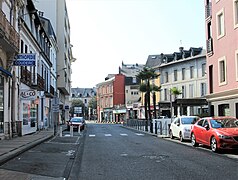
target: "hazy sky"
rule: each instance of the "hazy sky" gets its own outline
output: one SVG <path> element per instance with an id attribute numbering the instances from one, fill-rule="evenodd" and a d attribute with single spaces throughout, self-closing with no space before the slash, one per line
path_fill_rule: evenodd
<path id="1" fill-rule="evenodd" d="M 181 45 L 186 49 L 193 47 L 205 47 L 205 29 L 204 0 L 66 0 L 71 29 L 71 43 L 73 46 L 73 56 L 78 60 L 72 64 L 72 87 L 88 88 L 95 87 L 97 83 L 103 82 L 107 74 L 114 74 L 118 73 L 118 69 L 121 65 L 122 61 L 126 64 L 145 64 L 148 56 L 149 55 L 164 53 L 172 53 L 177 51 Z"/>

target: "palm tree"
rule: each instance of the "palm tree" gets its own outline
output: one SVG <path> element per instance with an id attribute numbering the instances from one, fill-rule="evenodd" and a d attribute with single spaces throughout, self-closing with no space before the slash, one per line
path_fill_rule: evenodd
<path id="1" fill-rule="evenodd" d="M 170 104 L 171 108 L 170 106 L 171 116 L 171 123 L 172 121 L 172 95 L 174 95 L 174 99 L 176 100 L 177 96 L 183 93 L 182 92 L 182 91 L 177 88 L 178 87 L 174 87 L 170 89 Z"/>
<path id="2" fill-rule="evenodd" d="M 154 79 L 158 77 L 158 74 L 156 74 L 154 69 L 146 67 L 144 67 L 142 71 L 137 75 L 137 79 L 138 78 L 142 81 L 140 85 L 140 90 L 141 92 L 145 92 L 145 98 L 144 96 L 145 102 L 145 113 L 146 125 L 146 129 L 144 130 L 148 131 L 148 121 L 150 121 L 150 132 L 153 132 L 152 115 L 151 116 L 150 99 L 150 94 L 154 89 L 154 91 L 160 89 L 159 87 L 154 85 L 152 87 L 150 84 L 150 80 Z M 148 110 L 147 112 L 147 108 L 148 106 Z M 149 119 L 148 117 L 149 114 Z"/>

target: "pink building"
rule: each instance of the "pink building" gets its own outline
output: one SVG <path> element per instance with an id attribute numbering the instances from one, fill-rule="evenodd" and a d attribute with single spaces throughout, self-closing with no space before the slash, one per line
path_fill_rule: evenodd
<path id="1" fill-rule="evenodd" d="M 206 24 L 207 55 L 207 64 L 208 86 L 208 90 L 207 99 L 209 103 L 210 116 L 225 116 L 225 115 L 238 117 L 238 0 L 205 0 Z"/>

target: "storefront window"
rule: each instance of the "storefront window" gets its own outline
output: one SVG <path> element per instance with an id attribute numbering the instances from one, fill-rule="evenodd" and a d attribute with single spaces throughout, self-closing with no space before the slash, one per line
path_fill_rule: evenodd
<path id="1" fill-rule="evenodd" d="M 24 102 L 23 103 L 23 125 L 24 125 L 32 127 L 36 127 L 37 115 L 37 111 L 36 104 L 34 104 L 34 101 L 26 101 Z"/>

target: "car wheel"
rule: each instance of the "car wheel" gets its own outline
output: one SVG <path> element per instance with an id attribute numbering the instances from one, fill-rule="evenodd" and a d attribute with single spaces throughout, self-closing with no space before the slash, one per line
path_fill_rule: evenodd
<path id="1" fill-rule="evenodd" d="M 182 136 L 182 132 L 179 133 L 179 138 L 180 142 L 183 142 L 184 140 Z"/>
<path id="2" fill-rule="evenodd" d="M 217 143 L 217 141 L 215 137 L 212 137 L 210 143 L 211 150 L 214 152 L 218 152 Z"/>
<path id="3" fill-rule="evenodd" d="M 174 140 L 174 137 L 171 129 L 169 132 L 169 135 L 172 140 L 173 138 Z"/>
<path id="4" fill-rule="evenodd" d="M 197 145 L 198 147 L 198 143 L 196 142 L 196 138 L 194 134 L 195 133 L 192 133 L 191 138 L 191 142 L 192 146 L 196 147 Z"/>

